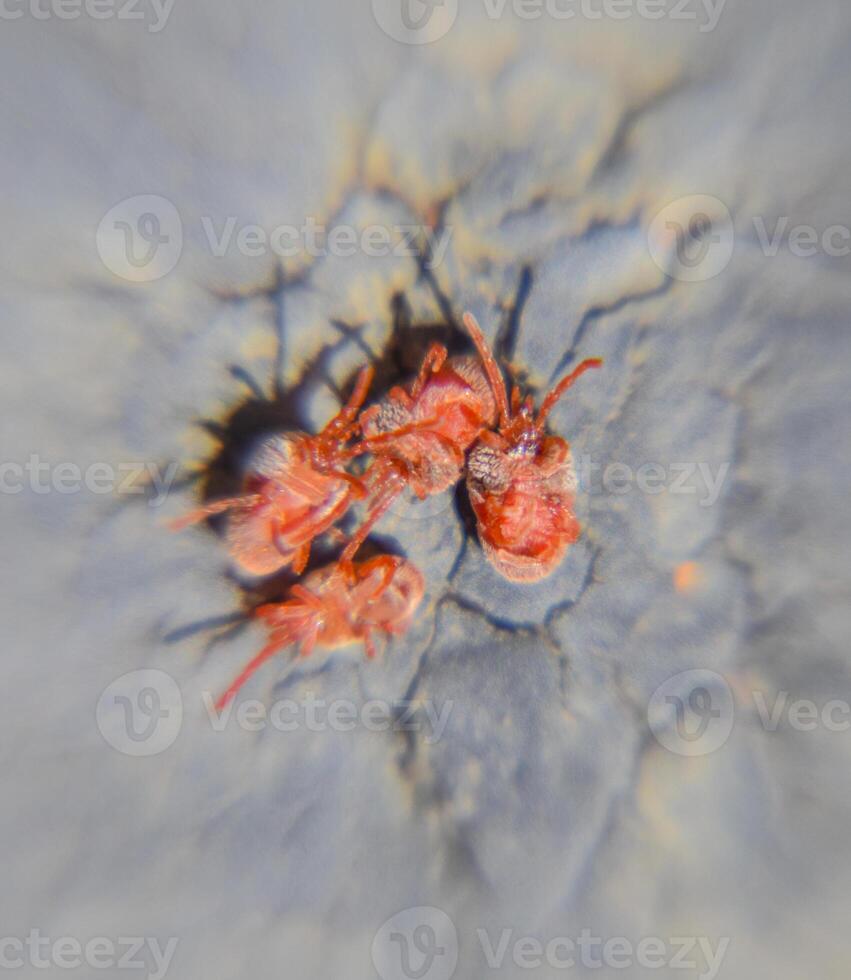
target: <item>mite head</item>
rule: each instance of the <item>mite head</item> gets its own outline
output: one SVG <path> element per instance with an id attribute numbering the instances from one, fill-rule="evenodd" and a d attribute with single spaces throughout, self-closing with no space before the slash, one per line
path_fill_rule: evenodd
<path id="1" fill-rule="evenodd" d="M 485 433 L 476 444 L 468 456 L 467 465 L 468 480 L 472 480 L 484 493 L 503 494 L 510 486 L 512 466 L 501 443 L 492 444 L 501 438 L 493 433 Z"/>
<path id="2" fill-rule="evenodd" d="M 542 410 L 536 417 L 532 395 L 522 399 L 518 388 L 514 386 L 511 392 L 510 410 L 506 418 L 500 420 L 499 434 L 504 442 L 506 453 L 513 458 L 535 457 L 540 450 L 547 413 Z"/>
<path id="3" fill-rule="evenodd" d="M 497 404 L 499 419 L 499 428 L 495 438 L 484 440 L 491 449 L 499 449 L 513 459 L 534 458 L 540 453 L 544 439 L 547 419 L 552 409 L 562 396 L 585 371 L 602 366 L 603 362 L 600 358 L 587 359 L 581 363 L 568 375 L 555 385 L 545 397 L 537 414 L 531 396 L 522 397 L 518 388 L 514 386 L 509 400 L 501 371 L 475 318 L 469 313 L 464 313 L 463 321 L 479 353 Z M 484 454 L 480 464 L 485 465 Z"/>

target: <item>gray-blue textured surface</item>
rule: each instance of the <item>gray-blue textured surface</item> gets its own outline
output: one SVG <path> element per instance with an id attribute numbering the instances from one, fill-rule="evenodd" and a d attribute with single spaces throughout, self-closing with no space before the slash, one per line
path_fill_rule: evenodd
<path id="1" fill-rule="evenodd" d="M 177 937 L 170 977 L 446 978 L 457 945 L 456 977 L 677 976 L 846 978 L 849 974 L 849 668 L 849 258 L 842 251 L 851 217 L 849 106 L 851 14 L 838 0 L 730 0 L 708 31 L 710 4 L 681 7 L 695 19 L 643 17 L 559 20 L 467 1 L 447 34 L 419 47 L 389 38 L 366 1 L 263 4 L 176 0 L 161 31 L 149 5 L 144 20 L 22 16 L 2 23 L 2 367 L 3 554 L 0 596 L 5 630 L 2 937 Z M 291 731 L 212 725 L 201 695 L 220 688 L 263 639 L 256 626 L 221 638 L 183 628 L 233 612 L 241 602 L 219 540 L 201 528 L 175 536 L 163 524 L 193 505 L 193 489 L 177 483 L 159 508 L 146 496 L 56 489 L 58 464 L 198 468 L 217 447 L 198 419 L 224 420 L 248 394 L 228 366 L 241 365 L 266 388 L 297 385 L 318 355 L 300 410 L 318 426 L 367 350 L 379 358 L 391 337 L 393 295 L 405 293 L 413 328 L 471 308 L 494 338 L 527 268 L 532 276 L 514 339 L 513 365 L 539 390 L 576 358 L 605 356 L 605 370 L 585 376 L 553 414 L 552 426 L 571 441 L 584 487 L 576 506 L 586 533 L 552 577 L 532 587 L 507 584 L 488 567 L 452 496 L 396 508 L 379 529 L 425 571 L 429 589 L 414 629 L 371 664 L 352 648 L 289 667 L 283 655 L 245 689 L 245 698 L 353 705 L 354 726 L 298 719 Z M 217 257 L 209 228 L 240 227 L 422 225 L 438 213 L 449 244 L 426 278 L 413 256 L 246 254 L 234 241 Z M 167 198 L 178 211 L 184 244 L 175 268 L 154 282 L 118 276 L 97 229 L 113 205 L 141 194 Z M 735 237 L 731 259 L 692 282 L 663 268 L 696 194 L 723 206 L 709 218 Z M 174 677 L 183 709 L 168 701 L 162 752 L 137 757 L 121 712 L 145 730 L 159 674 L 108 686 L 145 667 Z M 600 964 L 556 962 L 584 930 L 622 944 Z M 454 923 L 429 961 L 413 942 L 432 938 L 423 906 L 440 908 Z M 401 701 L 415 702 L 417 731 L 364 722 L 368 702 L 385 721 Z M 640 940 L 657 938 L 665 951 L 654 969 L 636 953 Z M 692 937 L 691 970 L 673 961 L 672 937 Z M 377 933 L 386 919 L 411 908 L 395 941 Z M 499 970 L 487 960 L 505 928 L 513 930 Z M 812 256 L 788 232 L 803 225 L 816 230 Z M 689 737 L 731 720 L 733 728 L 705 745 Z M 643 484 L 649 463 L 662 468 L 660 493 Z M 44 484 L 16 469 L 38 456 Z M 514 942 L 534 935 L 544 954 L 519 951 Z M 711 970 L 698 939 L 724 952 Z M 76 975 L 123 975 L 117 963 Z M 24 950 L 20 972 L 44 975 Z"/>

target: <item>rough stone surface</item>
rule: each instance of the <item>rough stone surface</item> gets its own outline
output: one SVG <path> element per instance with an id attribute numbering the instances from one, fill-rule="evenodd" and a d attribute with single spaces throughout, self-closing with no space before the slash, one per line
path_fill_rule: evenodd
<path id="1" fill-rule="evenodd" d="M 805 259 L 775 227 L 850 225 L 849 106 L 851 11 L 835 0 L 728 0 L 713 31 L 703 4 L 688 5 L 695 19 L 529 19 L 466 1 L 447 36 L 414 48 L 381 31 L 367 3 L 178 0 L 160 32 L 146 19 L 4 20 L 0 56 L 3 201 L 0 397 L 3 464 L 42 460 L 48 482 L 61 464 L 181 466 L 169 495 L 42 491 L 24 475 L 21 493 L 5 492 L 1 606 L 7 627 L 2 750 L 5 764 L 3 936 L 178 937 L 171 977 L 376 978 L 372 938 L 387 918 L 409 908 L 438 907 L 455 923 L 459 978 L 586 976 L 848 977 L 851 733 L 821 721 L 805 732 L 782 710 L 774 726 L 759 707 L 849 700 L 851 361 L 849 259 L 819 247 Z M 314 428 L 329 418 L 362 360 L 414 362 L 422 335 L 471 309 L 517 373 L 537 394 L 583 356 L 604 356 L 605 370 L 586 376 L 552 414 L 552 427 L 571 441 L 583 489 L 577 504 L 585 534 L 551 578 L 531 587 L 504 583 L 482 559 L 461 494 L 399 504 L 378 529 L 378 540 L 416 560 L 429 584 L 415 627 L 370 664 L 353 647 L 294 664 L 282 655 L 245 689 L 245 698 L 373 705 L 379 724 L 310 725 L 302 713 L 292 731 L 212 725 L 201 698 L 220 689 L 263 640 L 257 626 L 238 627 L 244 597 L 215 535 L 203 528 L 172 535 L 163 525 L 195 503 L 198 475 L 220 449 L 221 428 L 246 401 L 266 399 L 266 417 Z M 410 255 L 250 255 L 235 244 L 243 225 L 301 227 L 308 217 L 328 227 L 437 223 L 449 244 L 432 264 Z M 98 258 L 96 228 L 117 201 L 145 193 L 168 198 L 182 220 L 183 248 L 175 269 L 154 282 L 127 282 Z M 584 928 L 604 939 L 730 939 L 715 975 L 694 951 L 695 969 L 593 966 L 521 968 L 512 944 L 523 937 L 578 939 Z M 174 677 L 184 706 L 177 738 L 159 754 L 137 758 L 109 745 L 95 705 L 115 678 L 148 667 Z M 730 264 L 699 283 L 667 275 L 651 255 L 654 216 L 667 204 L 697 194 L 714 196 L 731 211 L 736 243 Z M 732 732 L 714 751 L 683 756 L 664 747 L 678 736 L 672 711 L 666 732 L 650 726 L 658 687 L 699 713 L 706 690 L 691 671 L 713 671 L 736 705 Z M 659 492 L 603 474 L 611 463 L 664 470 Z M 503 927 L 513 930 L 501 969 L 490 970 L 480 930 L 497 946 Z M 221 256 L 211 244 L 233 216 L 236 228 Z"/>

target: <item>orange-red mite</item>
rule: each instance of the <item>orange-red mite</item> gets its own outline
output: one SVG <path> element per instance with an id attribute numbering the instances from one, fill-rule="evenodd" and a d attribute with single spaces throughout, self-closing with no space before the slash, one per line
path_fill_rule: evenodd
<path id="1" fill-rule="evenodd" d="M 446 347 L 435 343 L 428 350 L 417 376 L 407 388 L 394 387 L 382 401 L 362 412 L 359 421 L 364 440 L 354 449 L 373 454 L 374 460 L 364 477 L 369 489 L 370 501 L 367 518 L 350 541 L 342 555 L 343 561 L 351 559 L 374 525 L 388 509 L 406 486 L 410 486 L 420 499 L 442 492 L 455 484 L 462 477 L 466 451 L 482 430 L 496 422 L 496 403 L 487 376 L 474 356 L 448 358 Z"/>
<path id="2" fill-rule="evenodd" d="M 366 488 L 360 480 L 345 471 L 345 465 L 354 455 L 347 442 L 357 430 L 357 415 L 372 381 L 373 369 L 368 366 L 361 370 L 349 401 L 332 421 L 316 436 L 301 432 L 286 432 L 270 436 L 261 443 L 250 459 L 243 485 L 243 492 L 237 496 L 212 502 L 173 522 L 172 528 L 179 529 L 219 513 L 228 512 L 226 543 L 234 563 L 251 575 L 269 575 L 289 565 L 299 575 L 307 565 L 312 541 L 343 516 L 355 499 L 366 495 Z"/>
<path id="3" fill-rule="evenodd" d="M 581 529 L 573 510 L 577 483 L 568 443 L 560 437 L 546 433 L 545 424 L 550 411 L 564 393 L 585 371 L 602 366 L 602 359 L 596 358 L 583 361 L 547 394 L 536 417 L 531 396 L 522 398 L 518 387 L 513 388 L 509 404 L 503 377 L 475 318 L 467 312 L 462 319 L 479 352 L 495 396 L 499 412 L 499 431 L 482 433 L 468 457 L 466 482 L 483 550 L 497 571 L 510 581 L 530 583 L 546 577 L 558 566 L 571 544 L 577 540 Z"/>
<path id="4" fill-rule="evenodd" d="M 292 585 L 287 601 L 262 605 L 253 614 L 269 628 L 270 640 L 243 669 L 215 703 L 218 711 L 229 703 L 248 679 L 281 648 L 294 643 L 299 644 L 301 656 L 308 656 L 315 647 L 334 648 L 358 641 L 365 643 L 367 657 L 375 657 L 374 634 L 400 635 L 407 630 L 424 593 L 423 577 L 415 566 L 402 558 L 388 555 L 380 555 L 362 563 L 334 564 L 309 573 L 300 584 Z"/>

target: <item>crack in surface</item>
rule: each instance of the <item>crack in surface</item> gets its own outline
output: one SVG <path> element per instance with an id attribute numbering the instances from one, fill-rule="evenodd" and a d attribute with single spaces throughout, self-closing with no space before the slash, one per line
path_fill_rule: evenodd
<path id="1" fill-rule="evenodd" d="M 577 606 L 591 586 L 597 582 L 596 575 L 596 569 L 599 558 L 602 552 L 602 546 L 597 545 L 592 552 L 589 562 L 578 593 L 575 598 L 556 603 L 548 609 L 544 617 L 543 626 L 550 636 L 553 644 L 557 649 L 562 650 L 561 645 L 556 638 L 554 632 L 554 621 L 562 615 L 573 609 Z"/>
<path id="2" fill-rule="evenodd" d="M 598 159 L 590 178 L 589 184 L 608 173 L 624 162 L 627 154 L 628 142 L 634 128 L 641 119 L 665 104 L 670 99 L 686 90 L 689 84 L 687 80 L 681 77 L 672 81 L 639 104 L 628 108 L 623 112 L 612 134 L 608 145 Z"/>
<path id="3" fill-rule="evenodd" d="M 495 631 L 515 637 L 522 637 L 533 638 L 544 641 L 548 648 L 551 647 L 550 637 L 540 624 L 532 622 L 525 622 L 506 619 L 489 612 L 474 600 L 451 589 L 447 589 L 438 603 L 438 607 L 448 603 L 454 605 L 460 610 L 472 613 L 480 617 Z"/>
<path id="4" fill-rule="evenodd" d="M 619 313 L 629 305 L 633 303 L 641 303 L 664 296 L 671 288 L 674 281 L 666 277 L 660 285 L 641 292 L 628 294 L 609 304 L 599 304 L 588 309 L 582 317 L 575 331 L 570 344 L 551 372 L 547 384 L 551 385 L 555 383 L 559 376 L 576 356 L 576 350 L 582 342 L 587 332 L 593 323 L 605 316 Z"/>
<path id="5" fill-rule="evenodd" d="M 497 331 L 493 350 L 494 356 L 498 362 L 509 362 L 513 360 L 515 353 L 523 311 L 532 290 L 533 282 L 533 273 L 530 265 L 523 265 L 515 296 L 503 319 Z"/>

